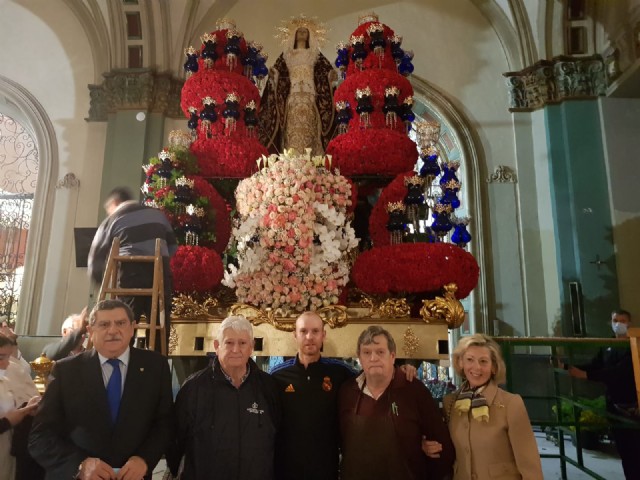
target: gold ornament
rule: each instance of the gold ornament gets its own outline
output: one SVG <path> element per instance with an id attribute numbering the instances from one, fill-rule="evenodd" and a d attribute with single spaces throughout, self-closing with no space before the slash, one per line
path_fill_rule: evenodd
<path id="1" fill-rule="evenodd" d="M 377 299 L 362 292 L 362 298 L 360 302 L 361 305 L 369 309 L 369 316 L 374 317 L 398 319 L 410 317 L 410 307 L 405 298 L 390 298 L 382 300 Z"/>
<path id="2" fill-rule="evenodd" d="M 424 183 L 424 179 L 416 175 L 415 175 L 411 177 L 406 177 L 404 178 L 404 182 L 405 186 L 412 185 L 423 185 Z"/>
<path id="3" fill-rule="evenodd" d="M 376 22 L 372 23 L 367 27 L 367 33 L 371 34 L 372 33 L 378 32 L 382 32 L 384 29 L 383 25 L 379 23 L 374 23 Z"/>
<path id="4" fill-rule="evenodd" d="M 48 380 L 52 370 L 56 362 L 51 360 L 47 358 L 44 353 L 39 357 L 29 363 L 35 374 L 34 382 L 39 393 L 42 395 L 45 391 L 48 384 Z"/>
<path id="5" fill-rule="evenodd" d="M 369 86 L 368 86 L 363 89 L 356 89 L 356 98 L 361 99 L 359 98 L 370 97 L 371 95 L 371 90 Z"/>
<path id="6" fill-rule="evenodd" d="M 404 333 L 403 338 L 404 341 L 403 350 L 405 354 L 408 358 L 412 358 L 418 349 L 419 345 L 419 339 L 413 331 L 409 325 Z"/>
<path id="7" fill-rule="evenodd" d="M 187 149 L 189 148 L 193 140 L 190 133 L 180 130 L 172 130 L 169 134 L 168 138 L 170 147 L 173 147 Z M 195 107 L 188 107 L 190 114 L 192 108 L 196 111 Z"/>
<path id="8" fill-rule="evenodd" d="M 289 320 L 281 321 L 274 310 L 263 310 L 254 306 L 242 303 L 232 304 L 229 310 L 229 315 L 243 315 L 255 326 L 266 323 L 281 331 L 290 332 L 295 331 L 295 318 Z M 339 328 L 347 325 L 347 307 L 340 305 L 331 305 L 314 311 L 323 318 L 324 323 L 331 328 Z"/>
<path id="9" fill-rule="evenodd" d="M 222 18 L 217 20 L 216 23 L 216 30 L 235 30 L 236 28 L 236 23 L 234 20 L 229 18 L 224 17 Z"/>
<path id="10" fill-rule="evenodd" d="M 465 317 L 465 312 L 463 307 L 459 300 L 454 296 L 458 288 L 455 283 L 449 283 L 443 287 L 445 293 L 443 297 L 437 297 L 432 300 L 423 300 L 423 305 L 419 312 L 426 323 L 431 323 L 431 321 L 444 321 L 450 329 L 454 329 L 460 327 L 464 321 Z"/>
<path id="11" fill-rule="evenodd" d="M 405 206 L 403 202 L 401 201 L 397 201 L 399 202 L 389 202 L 387 205 L 387 212 L 391 213 L 392 212 L 399 211 L 403 211 L 405 210 Z"/>
<path id="12" fill-rule="evenodd" d="M 370 12 L 368 13 L 360 16 L 358 20 L 358 25 L 361 25 L 365 23 L 372 22 L 379 22 L 379 18 L 377 14 L 374 12 Z"/>
<path id="13" fill-rule="evenodd" d="M 440 123 L 436 122 L 420 121 L 422 122 L 416 122 L 415 126 L 416 128 L 416 133 L 420 143 L 426 145 L 434 145 L 437 143 L 440 136 L 440 130 L 441 128 Z"/>
<path id="14" fill-rule="evenodd" d="M 235 92 L 230 92 L 232 93 L 228 93 L 225 98 L 225 102 L 239 102 L 239 97 L 237 93 Z"/>
<path id="15" fill-rule="evenodd" d="M 179 343 L 179 337 L 177 331 L 173 325 L 172 325 L 170 329 L 169 341 L 168 350 L 168 354 L 171 355 L 175 353 L 178 347 Z"/>
<path id="16" fill-rule="evenodd" d="M 204 33 L 200 38 L 203 44 L 210 41 L 211 42 L 216 43 L 216 36 L 213 34 L 208 33 Z"/>
<path id="17" fill-rule="evenodd" d="M 352 46 L 359 43 L 364 43 L 364 35 L 352 35 L 350 38 L 350 42 Z"/>
<path id="18" fill-rule="evenodd" d="M 173 297 L 172 306 L 172 311 L 171 313 L 172 317 L 176 317 L 188 319 L 193 319 L 209 315 L 209 309 L 218 306 L 218 302 L 215 298 L 208 297 L 201 303 L 195 300 L 192 296 L 184 294 L 180 294 Z"/>

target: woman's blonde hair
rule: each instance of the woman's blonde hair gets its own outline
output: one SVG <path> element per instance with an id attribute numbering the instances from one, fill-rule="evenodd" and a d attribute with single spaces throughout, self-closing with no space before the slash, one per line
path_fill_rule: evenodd
<path id="1" fill-rule="evenodd" d="M 482 334 L 475 334 L 473 335 L 464 337 L 460 339 L 452 354 L 453 366 L 457 374 L 465 378 L 463 368 L 461 364 L 461 360 L 468 348 L 473 346 L 484 347 L 488 349 L 490 353 L 492 364 L 492 380 L 499 384 L 506 382 L 506 366 L 503 359 L 499 345 L 489 336 Z"/>

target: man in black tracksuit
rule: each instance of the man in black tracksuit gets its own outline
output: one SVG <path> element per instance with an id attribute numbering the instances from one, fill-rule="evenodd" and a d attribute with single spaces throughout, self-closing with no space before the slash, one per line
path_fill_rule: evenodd
<path id="1" fill-rule="evenodd" d="M 294 334 L 298 347 L 298 353 L 296 357 L 275 367 L 271 373 L 277 382 L 284 414 L 276 451 L 276 479 L 281 480 L 336 480 L 338 476 L 339 449 L 340 441 L 337 411 L 337 397 L 340 387 L 344 381 L 354 376 L 356 372 L 343 362 L 321 357 L 320 353 L 326 334 L 323 321 L 315 312 L 305 312 L 297 320 Z"/>

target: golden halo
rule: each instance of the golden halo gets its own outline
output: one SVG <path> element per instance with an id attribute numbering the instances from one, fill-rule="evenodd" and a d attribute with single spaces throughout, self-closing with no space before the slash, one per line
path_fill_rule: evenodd
<path id="1" fill-rule="evenodd" d="M 308 17 L 302 14 L 297 17 L 293 16 L 288 20 L 283 20 L 281 26 L 276 28 L 278 32 L 274 37 L 280 41 L 282 45 L 287 45 L 295 34 L 296 31 L 301 28 L 305 28 L 309 30 L 310 35 L 314 37 L 316 43 L 320 48 L 326 41 L 326 35 L 328 32 L 326 25 L 319 21 L 317 17 Z"/>

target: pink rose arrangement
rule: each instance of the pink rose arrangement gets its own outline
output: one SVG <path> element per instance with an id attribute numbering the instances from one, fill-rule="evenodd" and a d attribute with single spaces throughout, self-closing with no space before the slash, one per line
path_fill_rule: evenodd
<path id="1" fill-rule="evenodd" d="M 266 166 L 251 177 L 240 182 L 236 190 L 236 205 L 242 221 L 231 233 L 238 250 L 238 267 L 230 265 L 222 283 L 235 289 L 239 301 L 263 308 L 270 308 L 285 314 L 337 304 L 341 289 L 348 282 L 349 268 L 346 256 L 349 251 L 358 245 L 347 215 L 352 203 L 352 185 L 346 178 L 325 168 L 328 159 L 288 152 L 279 156 L 262 157 L 262 165 Z"/>

